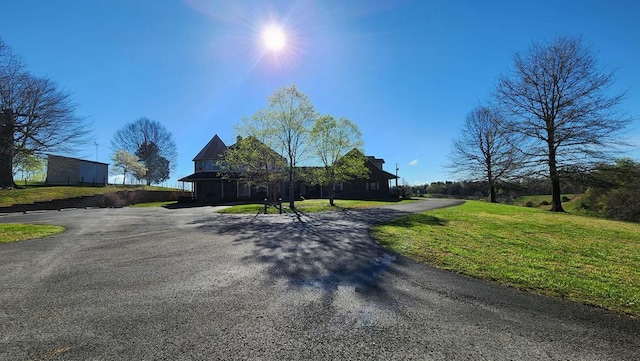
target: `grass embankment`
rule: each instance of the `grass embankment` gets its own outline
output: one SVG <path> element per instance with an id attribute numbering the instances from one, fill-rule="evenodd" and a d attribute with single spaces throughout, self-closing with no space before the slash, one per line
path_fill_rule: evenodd
<path id="1" fill-rule="evenodd" d="M 544 210 L 548 210 L 551 208 L 552 196 L 550 195 L 533 195 L 531 196 L 522 196 L 516 198 L 514 204 L 522 206 L 527 206 Z M 581 200 L 582 194 L 562 194 L 561 197 L 567 201 L 562 201 L 563 209 L 569 212 L 579 211 L 581 204 Z"/>
<path id="2" fill-rule="evenodd" d="M 368 208 L 410 202 L 414 200 L 403 200 L 398 202 L 394 201 L 373 201 L 351 200 L 334 200 L 335 206 L 331 206 L 328 199 L 308 199 L 303 201 L 296 201 L 295 204 L 296 209 L 304 213 L 314 213 L 330 211 L 336 211 L 344 209 Z M 264 204 L 256 203 L 254 204 L 249 204 L 237 205 L 219 210 L 218 213 L 237 214 L 255 214 L 264 212 Z M 291 213 L 292 211 L 288 206 L 288 202 L 282 201 L 282 213 Z M 273 214 L 280 213 L 278 209 L 274 207 L 267 207 L 267 214 Z"/>
<path id="3" fill-rule="evenodd" d="M 383 245 L 394 251 L 414 259 L 446 269 L 541 294 L 597 306 L 640 317 L 640 224 L 626 223 L 573 215 L 547 212 L 534 208 L 527 208 L 474 201 L 468 201 L 465 205 L 407 216 L 374 228 L 374 237 Z"/>
<path id="4" fill-rule="evenodd" d="M 60 226 L 23 224 L 17 224 L 9 223 L 7 224 L 0 224 L 0 243 L 9 243 L 28 239 L 41 238 L 64 232 L 64 227 Z"/>
<path id="5" fill-rule="evenodd" d="M 99 187 L 67 186 L 34 187 L 22 189 L 0 190 L 0 207 L 9 206 L 20 204 L 31 204 L 35 202 L 43 202 L 47 201 L 97 195 L 116 192 L 126 190 L 174 190 L 160 187 L 148 186 L 113 186 Z"/>

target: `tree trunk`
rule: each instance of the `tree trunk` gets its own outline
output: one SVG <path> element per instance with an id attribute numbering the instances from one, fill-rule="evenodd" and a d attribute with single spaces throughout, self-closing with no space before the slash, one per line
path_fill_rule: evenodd
<path id="1" fill-rule="evenodd" d="M 295 202 L 294 191 L 295 189 L 293 181 L 294 177 L 293 176 L 294 169 L 292 164 L 290 164 L 289 173 L 289 206 L 291 210 L 295 209 Z"/>
<path id="2" fill-rule="evenodd" d="M 330 202 L 330 206 L 334 206 L 335 190 L 335 182 L 332 182 L 330 191 L 329 200 Z"/>
<path id="3" fill-rule="evenodd" d="M 496 199 L 495 182 L 493 178 L 492 170 L 491 167 L 491 163 L 489 162 L 488 164 L 487 179 L 490 186 L 490 202 L 493 203 L 497 203 Z"/>
<path id="4" fill-rule="evenodd" d="M 550 177 L 552 185 L 552 205 L 551 212 L 565 212 L 562 205 L 561 198 L 560 177 L 557 168 L 555 149 L 550 146 L 549 159 L 549 165 Z"/>
<path id="5" fill-rule="evenodd" d="M 556 170 L 556 174 L 551 176 L 552 188 L 552 205 L 551 212 L 565 212 L 562 205 L 561 196 L 560 178 Z"/>
<path id="6" fill-rule="evenodd" d="M 12 110 L 3 110 L 0 114 L 0 188 L 5 189 L 13 188 L 16 186 L 13 177 L 13 169 L 14 143 L 15 121 Z"/>

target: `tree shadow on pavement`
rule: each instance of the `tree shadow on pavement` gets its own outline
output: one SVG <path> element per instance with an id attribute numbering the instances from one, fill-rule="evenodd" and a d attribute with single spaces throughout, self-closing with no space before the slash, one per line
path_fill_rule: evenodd
<path id="1" fill-rule="evenodd" d="M 381 208 L 307 214 L 301 212 L 279 215 L 224 215 L 224 221 L 217 220 L 214 224 L 201 223 L 200 227 L 206 227 L 208 232 L 222 236 L 231 236 L 236 245 L 251 245 L 250 254 L 244 257 L 243 261 L 249 263 L 257 262 L 266 266 L 268 273 L 267 282 L 274 283 L 284 281 L 290 287 L 307 287 L 321 290 L 330 294 L 336 292 L 339 286 L 353 287 L 356 292 L 375 292 L 378 297 L 383 290 L 378 287 L 379 276 L 388 269 L 396 257 L 379 246 L 370 238 L 369 231 L 371 225 L 409 214 L 403 211 Z"/>

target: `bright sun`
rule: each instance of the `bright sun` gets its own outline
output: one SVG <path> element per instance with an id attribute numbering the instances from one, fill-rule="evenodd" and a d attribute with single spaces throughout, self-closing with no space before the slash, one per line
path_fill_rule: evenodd
<path id="1" fill-rule="evenodd" d="M 262 35 L 263 42 L 267 49 L 271 51 L 280 51 L 285 47 L 286 43 L 286 39 L 285 34 L 281 27 L 274 25 L 269 25 L 264 31 Z"/>

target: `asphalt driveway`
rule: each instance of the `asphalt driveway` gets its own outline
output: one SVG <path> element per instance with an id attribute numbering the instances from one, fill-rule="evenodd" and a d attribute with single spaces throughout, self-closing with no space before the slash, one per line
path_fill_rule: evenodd
<path id="1" fill-rule="evenodd" d="M 449 205 L 448 200 L 428 200 L 419 203 L 366 210 L 304 215 L 225 215 L 214 213 L 211 207 L 179 209 L 143 208 L 68 210 L 1 215 L 0 223 L 27 222 L 66 225 L 66 233 L 44 239 L 0 245 L 0 360 L 372 360 L 640 360 L 640 321 L 591 307 L 531 295 L 408 261 L 385 252 L 372 241 L 367 231 L 372 224 L 415 211 Z"/>

